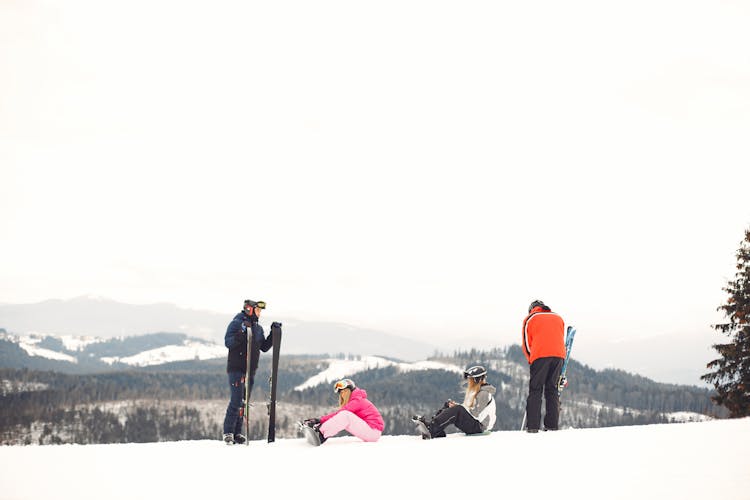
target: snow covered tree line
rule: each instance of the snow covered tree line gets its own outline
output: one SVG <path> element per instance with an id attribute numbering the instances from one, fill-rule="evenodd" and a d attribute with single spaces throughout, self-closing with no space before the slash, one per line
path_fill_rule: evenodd
<path id="1" fill-rule="evenodd" d="M 737 261 L 735 278 L 729 282 L 723 290 L 729 294 L 727 302 L 718 308 L 725 314 L 727 321 L 713 326 L 717 331 L 729 337 L 727 342 L 713 345 L 714 349 L 719 353 L 720 357 L 708 363 L 707 368 L 713 370 L 701 378 L 713 384 L 716 390 L 716 394 L 713 399 L 718 404 L 727 408 L 731 417 L 741 417 L 750 416 L 750 228 L 745 233 L 745 237 L 736 253 Z"/>

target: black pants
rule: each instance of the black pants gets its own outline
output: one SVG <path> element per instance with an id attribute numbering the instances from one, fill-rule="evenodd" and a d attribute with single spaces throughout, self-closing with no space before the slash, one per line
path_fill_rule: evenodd
<path id="1" fill-rule="evenodd" d="M 227 407 L 223 427 L 224 434 L 242 434 L 242 429 L 244 420 L 242 415 L 245 392 L 245 372 L 228 372 L 228 378 L 230 389 L 230 401 Z M 248 393 L 251 393 L 255 377 L 251 376 L 249 383 L 249 388 Z"/>
<path id="2" fill-rule="evenodd" d="M 529 394 L 527 400 L 527 430 L 539 430 L 541 421 L 542 393 L 544 396 L 546 409 L 544 423 L 546 429 L 554 430 L 558 429 L 559 422 L 559 397 L 557 389 L 557 385 L 564 359 L 555 357 L 539 358 L 531 364 L 530 371 Z"/>
<path id="3" fill-rule="evenodd" d="M 431 434 L 433 438 L 443 437 L 447 436 L 444 430 L 448 425 L 453 425 L 466 434 L 476 434 L 482 432 L 481 424 L 462 405 L 456 405 L 452 407 L 445 406 L 435 414 L 428 426 Z"/>

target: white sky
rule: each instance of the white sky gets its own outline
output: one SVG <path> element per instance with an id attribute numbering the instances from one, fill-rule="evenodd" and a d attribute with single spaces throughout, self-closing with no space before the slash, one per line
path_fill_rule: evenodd
<path id="1" fill-rule="evenodd" d="M 740 1 L 479 1 L 466 4 L 443 1 L 191 1 L 0 1 L 0 302 L 18 303 L 93 294 L 133 303 L 170 302 L 186 307 L 235 312 L 245 297 L 267 300 L 275 315 L 343 321 L 431 340 L 457 334 L 516 343 L 528 302 L 540 297 L 590 336 L 605 339 L 709 331 L 727 294 L 720 289 L 734 276 L 735 253 L 750 222 L 750 51 L 750 5 Z"/>

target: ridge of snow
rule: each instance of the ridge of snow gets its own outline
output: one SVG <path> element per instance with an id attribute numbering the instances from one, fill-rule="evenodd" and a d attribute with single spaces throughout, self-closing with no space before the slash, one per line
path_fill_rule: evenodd
<path id="1" fill-rule="evenodd" d="M 395 366 L 401 372 L 424 370 L 445 370 L 462 374 L 464 369 L 456 365 L 434 361 L 419 361 L 411 363 L 398 362 L 389 360 L 378 356 L 363 356 L 356 359 L 330 359 L 326 360 L 329 364 L 327 368 L 294 388 L 295 391 L 301 391 L 322 384 L 328 384 L 340 379 L 352 376 L 357 373 L 372 369 L 383 368 Z"/>
<path id="2" fill-rule="evenodd" d="M 67 350 L 74 351 L 81 351 L 88 346 L 94 344 L 104 342 L 104 339 L 88 336 L 61 335 L 57 337 L 61 340 L 64 346 Z"/>
<path id="3" fill-rule="evenodd" d="M 714 420 L 711 416 L 694 412 L 682 411 L 677 412 L 673 412 L 661 413 L 666 417 L 675 422 L 704 422 Z"/>
<path id="4" fill-rule="evenodd" d="M 2 379 L 0 382 L 0 395 L 5 396 L 11 394 L 15 394 L 27 392 L 41 391 L 49 388 L 48 384 L 37 382 L 21 382 Z"/>
<path id="5" fill-rule="evenodd" d="M 143 367 L 179 361 L 212 359 L 222 357 L 226 355 L 226 348 L 217 344 L 211 344 L 187 339 L 180 345 L 170 345 L 141 352 L 135 355 L 124 357 L 102 357 L 101 361 L 110 364 L 117 362 L 135 366 Z"/>
<path id="6" fill-rule="evenodd" d="M 27 334 L 29 335 L 17 336 L 8 336 L 9 338 L 14 339 L 18 346 L 31 356 L 42 357 L 49 359 L 76 363 L 79 361 L 74 357 L 67 354 L 40 347 L 37 344 L 42 341 L 44 337 L 37 334 Z"/>

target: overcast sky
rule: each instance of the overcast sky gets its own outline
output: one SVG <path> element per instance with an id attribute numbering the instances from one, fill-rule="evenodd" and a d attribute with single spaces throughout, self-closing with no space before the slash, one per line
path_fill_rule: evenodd
<path id="1" fill-rule="evenodd" d="M 592 341 L 677 334 L 710 336 L 726 294 L 721 289 L 734 275 L 735 253 L 750 222 L 750 5 L 741 1 L 414 1 L 304 1 L 30 0 L 0 3 L 0 302 L 20 303 L 93 294 L 133 303 L 170 302 L 186 307 L 233 313 L 245 298 L 265 299 L 274 315 L 341 321 L 431 340 L 460 335 L 504 343 L 516 341 L 529 301 L 542 298 Z"/>

